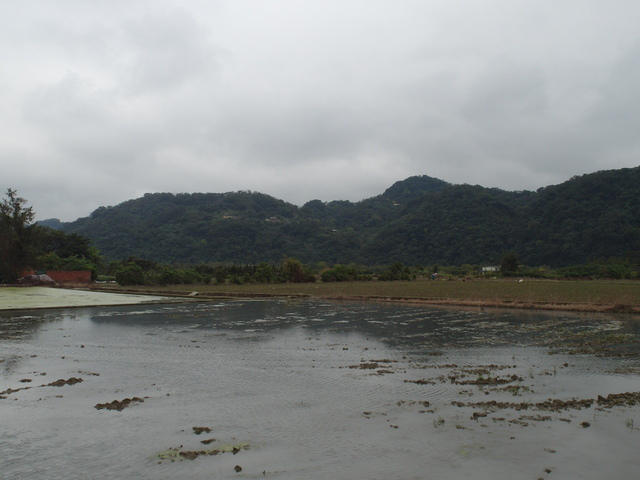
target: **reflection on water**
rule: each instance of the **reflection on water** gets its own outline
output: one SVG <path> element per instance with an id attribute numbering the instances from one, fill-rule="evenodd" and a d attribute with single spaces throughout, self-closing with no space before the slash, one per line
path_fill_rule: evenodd
<path id="1" fill-rule="evenodd" d="M 640 435 L 640 407 L 627 404 L 612 408 L 595 403 L 587 408 L 545 411 L 533 406 L 548 399 L 597 399 L 599 395 L 639 391 L 638 320 L 628 317 L 446 309 L 354 303 L 267 300 L 212 303 L 125 306 L 52 311 L 0 313 L 0 412 L 0 469 L 7 478 L 25 479 L 76 478 L 246 478 L 457 479 L 594 478 L 633 478 L 640 464 L 635 451 Z M 142 401 L 120 411 L 93 408 L 98 404 L 136 397 Z M 214 451 L 222 453 L 180 461 L 179 453 Z M 47 386 L 54 381 L 74 377 L 84 381 L 59 387 Z M 223 452 L 226 446 L 249 444 L 236 454 Z M 174 447 L 175 461 L 157 454 Z M 195 426 L 210 427 L 212 432 L 195 435 Z M 503 407 L 471 406 L 494 400 Z M 527 405 L 522 411 L 509 406 L 515 403 Z"/>

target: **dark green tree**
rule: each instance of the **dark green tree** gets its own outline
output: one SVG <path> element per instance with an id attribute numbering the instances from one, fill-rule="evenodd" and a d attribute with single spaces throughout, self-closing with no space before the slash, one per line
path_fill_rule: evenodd
<path id="1" fill-rule="evenodd" d="M 517 253 L 510 251 L 512 252 L 507 252 L 502 255 L 500 266 L 500 270 L 503 275 L 508 275 L 517 273 L 519 269 L 519 259 Z"/>
<path id="2" fill-rule="evenodd" d="M 119 284 L 123 286 L 138 285 L 143 285 L 146 283 L 145 278 L 145 274 L 142 268 L 138 265 L 134 263 L 127 263 L 122 265 L 116 270 L 115 275 L 116 280 Z"/>
<path id="3" fill-rule="evenodd" d="M 37 224 L 33 226 L 32 235 L 32 247 L 31 254 L 34 258 L 30 262 L 31 268 L 47 270 L 91 270 L 93 279 L 97 276 L 97 271 L 103 267 L 103 261 L 101 255 L 88 239 L 76 234 L 67 234 L 61 231 L 46 227 Z"/>
<path id="4" fill-rule="evenodd" d="M 272 283 L 276 281 L 276 273 L 274 267 L 266 263 L 260 263 L 257 267 L 254 276 L 254 280 L 259 283 Z"/>
<path id="5" fill-rule="evenodd" d="M 15 282 L 23 270 L 28 267 L 31 254 L 31 246 L 33 239 L 33 220 L 35 216 L 32 207 L 28 207 L 25 199 L 18 196 L 16 191 L 9 188 L 4 199 L 0 203 L 0 282 Z"/>
<path id="6" fill-rule="evenodd" d="M 315 281 L 315 277 L 306 271 L 302 263 L 296 259 L 291 257 L 287 257 L 282 261 L 281 271 L 286 281 L 294 283 L 310 282 Z"/>
<path id="7" fill-rule="evenodd" d="M 379 275 L 378 279 L 382 281 L 408 280 L 412 280 L 411 272 L 410 268 L 405 266 L 400 262 L 394 262 L 389 266 L 388 270 Z"/>

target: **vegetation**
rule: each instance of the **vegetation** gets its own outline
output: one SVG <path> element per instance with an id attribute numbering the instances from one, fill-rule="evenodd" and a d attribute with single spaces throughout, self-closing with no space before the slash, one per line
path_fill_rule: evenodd
<path id="1" fill-rule="evenodd" d="M 100 280 L 114 280 L 125 286 L 140 285 L 152 286 L 177 285 L 270 285 L 290 283 L 369 283 L 371 289 L 375 289 L 374 283 L 387 282 L 406 282 L 434 278 L 440 281 L 469 281 L 513 277 L 545 280 L 594 279 L 640 279 L 640 272 L 627 265 L 606 262 L 555 269 L 544 267 L 533 268 L 516 264 L 517 270 L 497 271 L 485 276 L 478 265 L 414 267 L 406 266 L 397 261 L 387 266 L 369 267 L 352 263 L 348 265 L 338 264 L 330 266 L 324 262 L 305 264 L 292 257 L 283 257 L 280 262 L 252 264 L 215 263 L 194 265 L 162 264 L 135 257 L 130 257 L 121 261 L 111 262 L 101 269 Z M 504 257 L 508 259 L 513 256 L 507 252 Z M 437 271 L 437 277 L 431 277 Z"/>
<path id="2" fill-rule="evenodd" d="M 520 268 L 519 264 L 518 255 L 514 252 L 506 252 L 502 257 L 500 265 L 500 270 L 504 276 L 505 275 L 512 276 L 517 274 Z"/>
<path id="3" fill-rule="evenodd" d="M 640 171 L 639 167 L 599 172 L 574 178 L 561 184 L 531 191 L 512 192 L 472 185 L 454 185 L 426 176 L 412 177 L 394 184 L 382 194 L 359 202 L 313 200 L 299 207 L 258 192 L 240 192 L 216 194 L 152 194 L 111 207 L 100 207 L 88 217 L 61 225 L 65 232 L 78 234 L 91 239 L 107 258 L 115 260 L 133 255 L 169 264 L 190 264 L 227 263 L 244 264 L 275 263 L 288 254 L 306 264 L 325 262 L 331 265 L 349 265 L 353 262 L 368 265 L 387 265 L 397 262 L 407 265 L 499 265 L 505 252 L 514 252 L 523 265 L 546 265 L 553 268 L 592 263 L 614 257 L 636 268 L 640 261 Z M 52 220 L 46 224 L 61 226 Z M 346 275 L 336 271 L 336 278 Z"/>
<path id="4" fill-rule="evenodd" d="M 636 283 L 611 280 L 594 282 L 565 280 L 571 278 L 637 279 L 639 275 L 637 264 L 621 258 L 599 259 L 591 263 L 556 269 L 545 267 L 531 268 L 520 264 L 516 252 L 504 252 L 501 261 L 502 272 L 491 272 L 492 278 L 482 278 L 480 265 L 474 264 L 448 266 L 410 267 L 396 261 L 387 266 L 367 267 L 353 263 L 330 265 L 324 262 L 304 264 L 296 258 L 285 256 L 275 263 L 264 262 L 251 264 L 215 263 L 193 265 L 163 264 L 137 257 L 106 263 L 88 240 L 76 234 L 68 234 L 32 223 L 34 211 L 10 189 L 1 209 L 2 247 L 4 251 L 2 268 L 7 279 L 14 280 L 22 269 L 28 266 L 50 269 L 90 269 L 100 280 L 116 280 L 123 288 L 184 290 L 219 295 L 304 295 L 328 298 L 356 298 L 453 304 L 518 306 L 532 308 L 547 308 L 551 305 L 560 307 L 609 311 L 637 312 L 640 296 Z M 523 281 L 523 276 L 538 277 L 534 280 Z M 517 275 L 519 279 L 508 278 Z"/>
<path id="5" fill-rule="evenodd" d="M 438 279 L 481 277 L 483 266 L 500 265 L 500 272 L 488 272 L 485 276 L 551 279 L 638 279 L 640 268 L 640 167 L 589 174 L 533 192 L 513 192 L 468 185 L 453 185 L 426 176 L 409 178 L 393 185 L 382 194 L 360 202 L 311 200 L 301 208 L 255 191 L 217 194 L 149 194 L 114 207 L 101 207 L 87 217 L 65 225 L 55 219 L 33 224 L 33 210 L 11 189 L 0 208 L 0 281 L 14 281 L 26 266 L 38 269 L 91 270 L 95 279 L 116 280 L 123 285 L 265 284 L 321 282 L 330 283 L 416 280 L 438 273 Z"/>
<path id="6" fill-rule="evenodd" d="M 0 283 L 11 283 L 16 282 L 27 268 L 33 268 L 37 270 L 90 270 L 95 278 L 102 265 L 102 258 L 97 250 L 92 246 L 89 240 L 76 234 L 69 234 L 33 223 L 35 215 L 32 207 L 28 207 L 25 199 L 18 196 L 16 190 L 8 189 L 5 197 L 0 204 Z"/>
<path id="7" fill-rule="evenodd" d="M 6 198 L 0 202 L 0 282 L 4 283 L 16 281 L 20 273 L 31 259 L 34 228 L 32 222 L 35 216 L 32 207 L 27 207 L 25 199 L 18 197 L 15 190 L 7 189 Z"/>
<path id="8" fill-rule="evenodd" d="M 69 234 L 49 228 L 36 225 L 34 234 L 35 240 L 33 247 L 34 258 L 30 266 L 37 270 L 90 270 L 94 279 L 103 268 L 104 261 L 100 253 L 91 243 L 88 239 L 76 234 Z"/>
<path id="9" fill-rule="evenodd" d="M 274 265 L 265 263 L 240 265 L 232 264 L 203 264 L 195 266 L 162 265 L 154 262 L 134 257 L 130 257 L 122 261 L 111 263 L 105 271 L 105 279 L 114 279 L 121 285 L 127 286 L 136 285 L 159 285 L 230 284 L 236 285 L 262 283 L 267 284 L 292 282 L 290 283 L 316 282 L 316 277 L 309 267 L 302 264 L 299 260 L 287 256 L 280 262 Z"/>

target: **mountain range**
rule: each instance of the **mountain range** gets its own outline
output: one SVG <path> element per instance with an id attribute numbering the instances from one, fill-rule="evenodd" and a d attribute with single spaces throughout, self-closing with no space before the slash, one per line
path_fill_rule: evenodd
<path id="1" fill-rule="evenodd" d="M 574 177 L 560 184 L 541 188 L 536 191 L 510 191 L 467 184 L 457 185 L 427 176 L 414 176 L 395 183 L 380 195 L 357 202 L 312 200 L 300 207 L 259 192 L 243 191 L 223 193 L 151 193 L 115 206 L 98 208 L 87 217 L 66 224 L 51 218 L 39 223 L 89 238 L 105 257 L 112 260 L 135 256 L 164 263 L 199 263 L 222 262 L 244 263 L 275 262 L 288 255 L 305 262 L 387 264 L 398 261 L 408 265 L 489 265 L 498 263 L 507 250 L 517 253 L 521 262 L 531 266 L 547 265 L 557 267 L 583 263 L 600 258 L 623 257 L 637 262 L 640 255 L 640 167 L 596 172 Z"/>

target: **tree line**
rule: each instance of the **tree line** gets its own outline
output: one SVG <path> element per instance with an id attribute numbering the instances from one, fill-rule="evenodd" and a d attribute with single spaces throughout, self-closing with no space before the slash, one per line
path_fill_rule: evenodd
<path id="1" fill-rule="evenodd" d="M 361 267 L 336 265 L 329 268 L 327 264 L 306 265 L 296 258 L 285 256 L 277 262 L 262 262 L 254 264 L 214 263 L 191 265 L 164 264 L 134 256 L 108 262 L 92 244 L 90 240 L 75 233 L 68 233 L 34 223 L 35 214 L 32 207 L 12 189 L 8 189 L 5 197 L 0 203 L 0 283 L 16 283 L 27 269 L 42 270 L 90 270 L 94 280 L 106 281 L 114 280 L 123 285 L 153 285 L 231 283 L 235 284 L 252 283 L 314 282 L 319 279 L 323 281 L 411 279 L 407 268 L 395 263 L 387 269 L 379 268 L 372 270 Z"/>
<path id="2" fill-rule="evenodd" d="M 15 283 L 27 268 L 38 270 L 90 270 L 94 280 L 117 282 L 124 285 L 154 285 L 226 283 L 238 284 L 252 283 L 377 281 L 412 280 L 438 273 L 440 279 L 455 278 L 470 278 L 486 275 L 482 270 L 483 263 L 464 263 L 460 264 L 434 263 L 430 264 L 418 263 L 408 264 L 394 258 L 392 245 L 388 245 L 387 257 L 392 260 L 388 264 L 324 261 L 304 262 L 296 257 L 283 255 L 277 261 L 255 262 L 157 262 L 141 256 L 131 255 L 119 260 L 107 260 L 87 237 L 74 233 L 68 233 L 34 223 L 35 214 L 25 199 L 18 196 L 16 190 L 8 189 L 5 197 L 0 203 L 0 283 Z M 640 254 L 594 258 L 589 261 L 556 268 L 545 266 L 528 266 L 517 251 L 500 251 L 496 246 L 496 254 L 499 258 L 500 271 L 489 275 L 549 278 L 639 278 Z"/>

